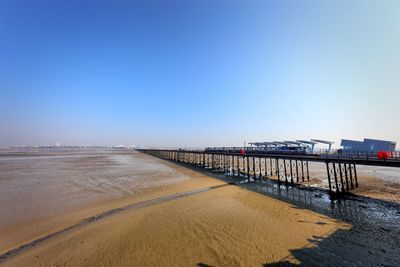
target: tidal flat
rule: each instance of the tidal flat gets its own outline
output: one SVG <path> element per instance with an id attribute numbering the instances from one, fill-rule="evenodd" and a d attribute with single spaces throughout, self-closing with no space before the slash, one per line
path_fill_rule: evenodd
<path id="1" fill-rule="evenodd" d="M 7 154 L 0 156 L 0 264 L 6 266 L 253 266 L 289 264 L 326 265 L 399 265 L 399 226 L 397 219 L 400 215 L 398 204 L 355 197 L 347 200 L 330 202 L 313 189 L 278 188 L 273 184 L 241 184 L 224 176 L 176 164 L 133 151 L 129 152 L 94 152 L 43 154 Z M 367 212 L 372 206 L 382 212 Z M 307 201 L 296 195 L 305 194 Z M 353 216 L 344 216 L 344 210 Z"/>

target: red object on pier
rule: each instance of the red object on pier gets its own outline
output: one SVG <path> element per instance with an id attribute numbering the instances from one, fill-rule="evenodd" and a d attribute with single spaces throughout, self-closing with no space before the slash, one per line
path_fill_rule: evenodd
<path id="1" fill-rule="evenodd" d="M 240 152 L 241 155 L 245 155 L 245 150 L 243 149 L 241 149 Z"/>
<path id="2" fill-rule="evenodd" d="M 377 155 L 378 159 L 382 159 L 384 160 L 388 159 L 389 155 L 390 154 L 386 151 L 381 151 L 377 152 Z"/>

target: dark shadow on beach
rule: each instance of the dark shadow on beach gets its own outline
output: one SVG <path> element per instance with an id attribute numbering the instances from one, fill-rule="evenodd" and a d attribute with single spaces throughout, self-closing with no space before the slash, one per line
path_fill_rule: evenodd
<path id="1" fill-rule="evenodd" d="M 313 236 L 313 238 L 308 240 L 314 247 L 304 247 L 299 249 L 289 250 L 291 259 L 295 259 L 300 264 L 294 264 L 287 258 L 277 262 L 264 264 L 264 266 L 291 266 L 295 265 L 310 266 L 399 266 L 399 260 L 398 247 L 393 247 L 383 244 L 388 241 L 394 245 L 394 243 L 387 240 L 388 236 L 381 236 L 380 241 L 376 240 L 377 235 L 368 235 L 368 238 L 365 237 L 365 233 L 354 232 L 353 230 L 348 231 L 339 229 L 326 238 L 317 236 Z"/>
<path id="2" fill-rule="evenodd" d="M 176 164 L 183 166 L 248 190 L 289 203 L 295 209 L 306 209 L 352 225 L 351 230 L 338 230 L 327 237 L 314 236 L 313 239 L 308 240 L 312 247 L 308 246 L 300 249 L 290 250 L 292 261 L 285 259 L 264 266 L 292 266 L 293 259 L 304 266 L 374 266 L 378 265 L 387 266 L 400 266 L 400 204 L 398 203 L 350 194 L 346 194 L 339 197 L 332 197 L 327 190 L 299 185 L 292 185 L 278 182 L 272 179 L 264 179 L 260 181 L 245 182 L 246 176 L 238 177 L 230 176 L 223 173 L 210 170 L 197 166 L 171 161 Z M 317 225 L 322 222 L 311 222 L 300 219 L 297 222 L 306 224 L 313 223 Z"/>

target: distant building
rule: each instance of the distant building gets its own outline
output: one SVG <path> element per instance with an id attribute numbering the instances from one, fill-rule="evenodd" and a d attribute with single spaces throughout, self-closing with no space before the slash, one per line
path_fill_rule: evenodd
<path id="1" fill-rule="evenodd" d="M 365 138 L 363 141 L 359 141 L 353 140 L 342 139 L 341 144 L 343 153 L 344 152 L 371 152 L 386 151 L 390 152 L 395 150 L 396 146 L 396 142 L 390 141 L 381 140 L 369 139 Z"/>

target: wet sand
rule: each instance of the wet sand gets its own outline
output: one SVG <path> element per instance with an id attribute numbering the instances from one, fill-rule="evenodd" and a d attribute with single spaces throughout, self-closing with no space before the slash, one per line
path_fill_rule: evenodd
<path id="1" fill-rule="evenodd" d="M 148 156 L 138 153 L 95 153 L 96 154 L 58 155 L 45 156 L 37 155 L 10 157 L 0 157 L 0 254 L 36 238 L 47 235 L 77 223 L 83 219 L 117 207 L 121 207 L 130 203 L 186 190 L 190 190 L 203 186 L 202 180 L 196 178 L 201 177 L 209 181 L 208 177 L 183 168 L 179 172 L 169 164 L 160 164 L 158 159 L 149 160 Z M 222 182 L 214 179 L 210 182 L 211 186 Z"/>
<path id="2" fill-rule="evenodd" d="M 259 266 L 269 263 L 306 263 L 310 265 L 319 265 L 322 259 L 331 264 L 345 263 L 350 260 L 351 255 L 342 252 L 343 247 L 348 251 L 360 247 L 360 254 L 373 255 L 390 263 L 397 248 L 393 248 L 392 229 L 380 227 L 376 232 L 380 238 L 388 236 L 388 242 L 378 247 L 385 248 L 388 260 L 377 252 L 384 253 L 373 247 L 380 242 L 373 241 L 370 245 L 366 241 L 374 239 L 367 233 L 359 232 L 349 220 L 345 222 L 314 211 L 255 192 L 253 185 L 241 186 L 227 184 L 226 180 L 213 178 L 202 173 L 142 154 L 107 154 L 85 156 L 76 160 L 75 168 L 65 168 L 75 174 L 82 173 L 76 181 L 64 173 L 64 179 L 75 183 L 58 182 L 64 190 L 41 201 L 55 201 L 35 217 L 35 213 L 15 213 L 13 222 L 8 219 L 2 222 L 0 237 L 2 244 L 2 253 L 41 236 L 45 236 L 72 225 L 76 227 L 52 237 L 47 238 L 3 261 L 3 266 L 192 266 Z M 110 214 L 93 218 L 80 224 L 84 219 L 108 210 L 114 210 Z M 78 191 L 70 202 L 66 200 L 71 190 L 68 186 L 76 187 Z M 48 168 L 53 170 L 48 180 L 56 173 L 60 173 L 60 166 Z M 296 254 L 300 251 L 307 251 L 305 261 Z M 122 182 L 118 182 L 121 177 L 120 169 L 129 177 Z M 91 182 L 86 184 L 87 174 L 95 172 Z M 321 249 L 320 243 L 332 240 L 326 249 Z M 92 163 L 98 161 L 103 162 L 109 160 L 101 167 Z M 375 256 L 363 257 L 368 262 L 373 262 Z M 40 187 L 39 193 L 45 193 L 46 188 Z M 368 229 L 365 224 L 361 223 L 361 229 Z M 39 211 L 43 202 L 36 202 L 38 206 Z M 1 211 L 4 215 L 13 208 Z M 1 182 L 8 175 L 1 175 Z M 14 195 L 15 203 L 20 199 Z M 19 167 L 24 169 L 25 162 Z M 31 201 L 36 199 L 27 197 Z"/>
<path id="3" fill-rule="evenodd" d="M 357 165 L 357 171 L 359 187 L 351 191 L 351 193 L 367 197 L 391 201 L 400 203 L 400 168 L 381 167 L 371 166 L 367 166 Z M 311 162 L 309 165 L 310 169 L 310 180 L 309 184 L 313 186 L 329 189 L 325 164 Z"/>
<path id="4" fill-rule="evenodd" d="M 309 240 L 315 236 L 325 238 L 340 229 L 345 230 L 351 226 L 308 211 L 295 209 L 287 204 L 232 185 L 219 188 L 167 202 L 127 211 L 83 227 L 76 231 L 62 235 L 30 250 L 6 262 L 4 266 L 78 266 L 82 265 L 93 266 L 195 266 L 199 264 L 205 264 L 213 266 L 259 266 L 263 264 L 287 260 L 292 263 L 300 263 L 288 251 L 314 246 Z"/>

